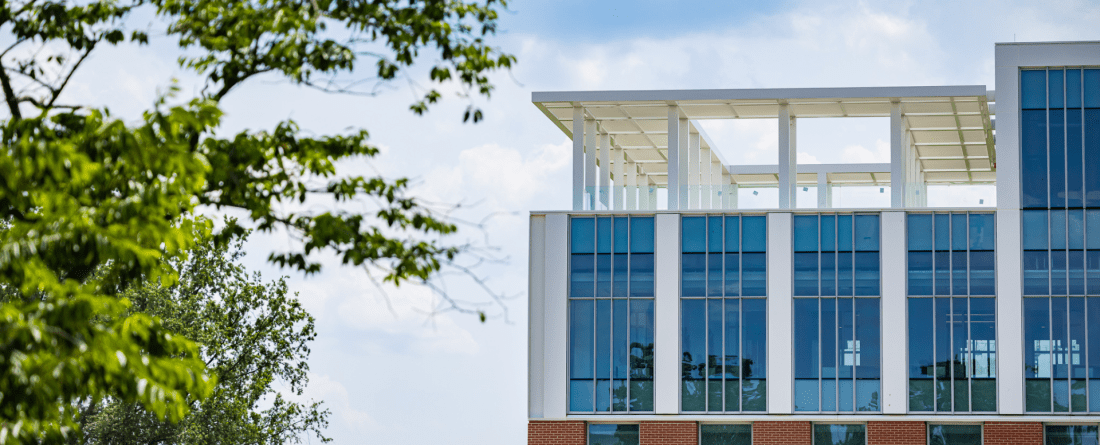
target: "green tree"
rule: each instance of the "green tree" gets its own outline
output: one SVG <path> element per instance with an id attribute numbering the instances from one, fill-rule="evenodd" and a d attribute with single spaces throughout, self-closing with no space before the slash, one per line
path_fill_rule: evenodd
<path id="1" fill-rule="evenodd" d="M 331 92 L 357 93 L 356 63 L 369 62 L 374 85 L 404 77 L 417 60 L 430 60 L 429 85 L 409 108 L 420 115 L 441 98 L 441 84 L 458 84 L 471 102 L 462 118 L 476 122 L 482 118 L 472 99 L 491 94 L 490 72 L 511 67 L 515 58 L 489 45 L 485 39 L 495 33 L 501 0 L 296 0 L 101 0 L 97 1 L 17 0 L 0 3 L 0 31 L 12 43 L 0 51 L 0 81 L 8 115 L 0 124 L 0 285 L 13 298 L 0 306 L 0 442 L 38 438 L 56 442 L 78 433 L 77 408 L 82 401 L 136 403 L 159 418 L 177 422 L 185 418 L 190 400 L 207 398 L 217 388 L 194 343 L 168 329 L 160 319 L 132 309 L 127 293 L 137 282 L 174 286 L 180 275 L 174 266 L 207 235 L 221 246 L 241 238 L 250 227 L 261 232 L 284 231 L 300 242 L 297 247 L 269 253 L 270 262 L 312 274 L 322 267 L 311 254 L 328 251 L 344 263 L 382 272 L 382 280 L 397 286 L 409 280 L 426 282 L 465 250 L 440 240 L 457 227 L 407 194 L 408 180 L 373 176 L 336 176 L 339 161 L 377 155 L 364 129 L 347 134 L 307 136 L 290 120 L 267 129 L 220 135 L 220 101 L 243 84 L 261 75 Z M 65 88 L 91 54 L 105 46 L 147 43 L 147 31 L 129 28 L 128 17 L 143 9 L 156 11 L 166 37 L 179 44 L 181 64 L 205 78 L 205 87 L 197 98 L 163 97 L 135 123 L 115 119 L 108 110 L 65 102 Z M 197 216 L 203 208 L 230 209 L 244 215 L 242 223 L 215 227 Z M 377 209 L 355 212 L 340 204 L 355 200 L 377 202 Z M 306 201 L 336 203 L 327 211 L 295 210 Z"/>
<path id="2" fill-rule="evenodd" d="M 173 266 L 180 274 L 179 282 L 169 287 L 152 281 L 131 287 L 121 295 L 133 303 L 129 312 L 148 314 L 161 320 L 165 329 L 194 341 L 209 372 L 217 378 L 217 385 L 205 400 L 188 400 L 191 411 L 177 423 L 164 422 L 138 405 L 115 400 L 82 404 L 78 420 L 85 432 L 83 444 L 136 444 L 159 443 L 190 444 L 227 443 L 272 444 L 296 443 L 309 433 L 326 442 L 322 432 L 327 423 L 328 412 L 322 409 L 319 402 L 305 404 L 288 400 L 276 391 L 276 384 L 300 396 L 308 382 L 308 343 L 315 338 L 314 320 L 288 290 L 285 279 L 265 283 L 258 274 L 249 274 L 239 263 L 243 256 L 240 239 L 231 247 L 219 245 L 206 238 L 191 250 L 186 260 L 173 260 Z"/>

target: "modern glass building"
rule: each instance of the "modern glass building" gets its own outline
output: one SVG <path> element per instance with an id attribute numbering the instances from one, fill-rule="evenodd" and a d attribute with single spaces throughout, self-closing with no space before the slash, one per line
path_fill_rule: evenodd
<path id="1" fill-rule="evenodd" d="M 996 85 L 725 90 L 535 92 L 532 102 L 573 141 L 572 209 L 533 212 L 530 221 L 529 444 L 724 444 L 1100 444 L 1100 41 L 996 44 Z M 889 164 L 797 164 L 797 122 L 804 118 L 882 117 L 890 132 Z M 779 158 L 774 165 L 730 165 L 721 155 L 737 147 L 717 147 L 699 123 L 715 119 L 761 119 L 777 123 Z M 928 196 L 978 184 L 996 194 L 995 206 L 931 208 Z M 869 186 L 889 195 L 889 208 L 843 208 L 833 205 L 834 190 Z M 778 206 L 765 209 L 742 208 L 740 193 L 777 188 Z M 817 202 L 796 202 L 798 197 L 813 187 Z"/>

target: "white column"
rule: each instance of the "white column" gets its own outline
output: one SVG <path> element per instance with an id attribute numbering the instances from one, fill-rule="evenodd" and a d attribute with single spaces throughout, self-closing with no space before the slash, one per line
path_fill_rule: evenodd
<path id="1" fill-rule="evenodd" d="M 596 122 L 593 120 L 585 120 L 585 144 L 586 148 L 585 167 L 585 200 L 586 210 L 596 210 L 596 179 L 597 167 L 596 163 L 597 149 L 597 142 L 598 138 L 596 130 Z"/>
<path id="2" fill-rule="evenodd" d="M 648 188 L 649 190 L 649 176 L 644 173 L 640 173 L 638 179 L 638 196 L 639 202 L 638 209 L 643 210 L 648 210 L 650 209 Z"/>
<path id="3" fill-rule="evenodd" d="M 908 411 L 907 352 L 907 332 L 906 257 L 905 212 L 882 212 L 881 217 L 881 225 L 890 231 L 881 231 L 882 279 L 881 311 L 882 341 L 882 408 L 884 414 L 904 414 Z"/>
<path id="4" fill-rule="evenodd" d="M 614 210 L 624 210 L 624 196 L 627 181 L 625 175 L 625 162 L 623 150 L 620 146 L 614 146 L 612 153 L 612 164 L 614 177 L 613 200 L 613 206 Z"/>
<path id="5" fill-rule="evenodd" d="M 579 106 L 574 106 L 573 111 L 572 133 L 573 153 L 573 210 L 583 210 L 584 182 L 584 123 L 583 108 Z"/>
<path id="6" fill-rule="evenodd" d="M 690 148 L 690 122 L 686 119 L 680 119 L 679 124 L 680 129 L 678 135 L 680 148 L 679 181 L 679 197 L 680 209 L 690 209 L 690 169 L 690 154 L 692 150 Z"/>
<path id="7" fill-rule="evenodd" d="M 700 146 L 698 133 L 689 133 L 689 156 L 688 173 L 689 209 L 698 209 L 700 204 L 699 199 L 699 184 Z"/>
<path id="8" fill-rule="evenodd" d="M 779 208 L 788 209 L 796 207 L 794 188 L 796 184 L 796 161 L 795 120 L 790 116 L 789 105 L 780 103 L 778 122 L 778 180 Z"/>
<path id="9" fill-rule="evenodd" d="M 638 209 L 638 197 L 637 164 L 632 160 L 626 161 L 626 170 L 626 183 L 625 192 L 626 196 L 625 205 L 626 210 L 634 210 Z"/>
<path id="10" fill-rule="evenodd" d="M 611 176 L 610 139 L 609 134 L 602 132 L 600 134 L 600 148 L 599 152 L 600 160 L 599 189 L 599 199 L 603 209 L 610 209 L 610 195 L 609 197 Z"/>
<path id="11" fill-rule="evenodd" d="M 732 176 L 731 178 L 731 183 L 729 187 L 729 209 L 739 209 L 739 185 L 732 182 Z"/>
<path id="12" fill-rule="evenodd" d="M 667 115 L 668 137 L 668 149 L 667 153 L 668 163 L 668 210 L 679 210 L 679 190 L 678 185 L 680 180 L 679 169 L 680 150 L 679 137 L 680 132 L 679 111 L 677 106 L 669 106 Z M 644 182 L 645 185 L 648 189 L 648 182 Z"/>
<path id="13" fill-rule="evenodd" d="M 545 306 L 545 262 L 546 258 L 545 247 L 545 234 L 546 219 L 544 215 L 532 215 L 529 224 L 529 309 L 528 388 L 528 409 L 530 418 L 544 418 L 545 354 L 545 327 L 543 310 Z"/>
<path id="14" fill-rule="evenodd" d="M 658 205 L 657 190 L 657 184 L 650 177 L 648 181 L 649 209 L 652 210 L 657 210 Z"/>
<path id="15" fill-rule="evenodd" d="M 700 204 L 699 208 L 704 209 L 711 209 L 711 196 L 710 189 L 711 183 L 710 179 L 711 173 L 711 150 L 708 148 L 700 148 L 700 163 L 699 167 L 700 171 L 699 190 L 699 198 Z M 698 134 L 692 136 L 698 138 Z"/>
<path id="16" fill-rule="evenodd" d="M 713 204 L 713 208 L 719 209 L 724 208 L 721 201 L 723 184 L 722 165 L 716 161 L 711 164 L 711 179 L 709 182 L 709 186 L 711 190 L 711 199 Z"/>
<path id="17" fill-rule="evenodd" d="M 793 400 L 792 387 L 793 383 L 792 292 L 792 215 L 788 213 L 768 213 L 767 218 L 767 254 L 768 258 L 767 275 L 768 286 L 767 307 L 767 353 L 768 361 L 767 372 L 768 390 L 767 399 L 768 413 L 773 414 L 790 414 L 793 410 Z"/>
<path id="18" fill-rule="evenodd" d="M 890 126 L 891 192 L 891 207 L 898 208 L 904 207 L 906 177 L 905 162 L 905 156 L 903 142 L 903 133 L 904 129 L 900 102 L 891 102 Z"/>
<path id="19" fill-rule="evenodd" d="M 679 410 L 680 347 L 679 342 L 680 319 L 679 312 L 679 298 L 680 216 L 676 214 L 658 214 L 655 218 L 654 261 L 655 304 L 654 349 L 655 368 L 654 373 L 655 414 L 678 414 Z"/>
<path id="20" fill-rule="evenodd" d="M 830 206 L 828 202 L 828 188 L 827 173 L 823 172 L 819 172 L 817 175 L 817 204 L 818 208 L 829 208 Z"/>
<path id="21" fill-rule="evenodd" d="M 1001 414 L 1023 414 L 1024 406 L 1023 390 L 1024 386 L 1023 366 L 1024 360 L 1024 345 L 1022 333 L 1021 245 L 1021 211 L 1017 209 L 998 208 L 996 214 L 996 248 L 997 256 L 995 264 L 997 281 L 996 312 L 997 365 L 998 409 Z M 998 194 L 998 207 L 1002 195 Z M 1004 159 L 1003 153 L 998 159 Z"/>
<path id="22" fill-rule="evenodd" d="M 567 411 L 568 377 L 567 371 L 568 355 L 567 293 L 568 273 L 568 214 L 548 214 L 545 220 L 545 269 L 543 319 L 545 336 L 543 340 L 545 353 L 544 370 L 543 417 L 550 419 L 565 419 Z"/>

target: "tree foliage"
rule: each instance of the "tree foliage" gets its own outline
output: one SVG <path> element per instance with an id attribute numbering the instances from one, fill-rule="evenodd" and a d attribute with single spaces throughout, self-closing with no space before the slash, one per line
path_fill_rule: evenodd
<path id="1" fill-rule="evenodd" d="M 374 176 L 336 176 L 337 163 L 376 154 L 365 129 L 336 135 L 306 136 L 292 120 L 278 123 L 269 129 L 225 135 L 217 130 L 223 116 L 218 103 L 243 83 L 262 75 L 329 92 L 370 95 L 379 86 L 406 75 L 415 62 L 434 59 L 429 72 L 430 85 L 409 108 L 418 115 L 439 100 L 444 84 L 456 84 L 470 102 L 463 119 L 481 120 L 472 98 L 491 95 L 490 72 L 509 68 L 515 59 L 488 44 L 504 1 L 426 0 L 253 0 L 105 0 L 93 1 L 23 0 L 0 2 L 0 30 L 11 43 L 0 52 L 0 80 L 8 117 L 0 123 L 0 286 L 12 296 L 0 309 L 0 441 L 72 437 L 79 428 L 73 406 L 83 401 L 136 403 L 159 418 L 177 422 L 186 416 L 192 400 L 217 394 L 216 377 L 200 358 L 195 344 L 168 329 L 159 318 L 135 311 L 129 298 L 136 283 L 154 283 L 171 288 L 179 278 L 178 262 L 207 237 L 223 247 L 244 236 L 249 227 L 263 232 L 284 231 L 299 241 L 297 247 L 269 253 L 269 261 L 310 274 L 322 268 L 311 253 L 334 252 L 344 264 L 369 267 L 395 286 L 408 280 L 425 281 L 464 251 L 462 246 L 442 244 L 438 237 L 455 232 L 456 226 L 408 195 L 408 180 Z M 104 109 L 66 101 L 66 86 L 93 52 L 109 45 L 144 45 L 152 32 L 129 28 L 131 15 L 140 10 L 154 10 L 165 35 L 181 48 L 180 64 L 202 75 L 206 85 L 198 97 L 184 98 L 176 91 L 158 101 L 137 121 L 125 122 Z M 201 209 L 231 210 L 243 215 L 243 222 L 216 227 L 196 217 Z M 376 209 L 355 212 L 339 205 L 360 199 L 375 203 Z M 301 210 L 301 203 L 314 200 L 336 203 L 328 210 Z M 374 63 L 373 75 L 358 80 L 357 62 Z"/>
<path id="2" fill-rule="evenodd" d="M 309 343 L 315 338 L 314 321 L 288 289 L 284 279 L 265 283 L 258 274 L 249 274 L 239 263 L 243 255 L 239 239 L 231 249 L 207 239 L 190 251 L 188 258 L 173 264 L 181 279 L 171 287 L 150 281 L 131 287 L 123 294 L 132 304 L 129 312 L 157 317 L 168 331 L 195 341 L 208 372 L 217 378 L 217 384 L 205 400 L 188 399 L 191 410 L 177 423 L 165 423 L 139 405 L 114 399 L 81 405 L 78 420 L 85 432 L 84 444 L 136 444 L 159 443 L 190 444 L 227 443 L 272 444 L 297 443 L 310 433 L 327 442 L 321 432 L 327 424 L 327 412 L 316 402 L 308 404 L 287 400 L 277 388 L 300 396 L 308 382 Z"/>

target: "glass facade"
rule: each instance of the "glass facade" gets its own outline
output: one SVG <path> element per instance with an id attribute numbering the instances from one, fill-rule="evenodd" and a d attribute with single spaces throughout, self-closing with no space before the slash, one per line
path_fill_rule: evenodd
<path id="1" fill-rule="evenodd" d="M 813 424 L 813 445 L 866 445 L 866 427 L 862 424 Z"/>
<path id="2" fill-rule="evenodd" d="M 1100 445 L 1100 437 L 1098 437 L 1098 427 L 1095 425 L 1045 425 L 1045 445 Z"/>
<path id="3" fill-rule="evenodd" d="M 794 310 L 795 410 L 803 412 L 839 412 L 880 411 L 880 300 L 876 297 L 880 294 L 879 215 L 823 214 L 819 215 L 795 215 L 793 219 L 794 262 L 794 296 Z M 822 296 L 818 298 L 803 298 L 807 296 Z"/>
<path id="4" fill-rule="evenodd" d="M 610 412 L 653 412 L 654 342 L 654 219 L 650 217 L 572 217 L 570 230 L 569 319 L 569 411 L 593 413 Z"/>
<path id="5" fill-rule="evenodd" d="M 766 220 L 764 216 L 686 216 L 682 218 L 681 298 L 681 412 L 745 412 L 766 410 L 766 320 Z"/>
<path id="6" fill-rule="evenodd" d="M 794 296 L 880 296 L 879 225 L 879 216 L 874 214 L 823 214 L 819 215 L 794 215 L 793 220 L 794 244 Z"/>
<path id="7" fill-rule="evenodd" d="M 1100 297 L 1025 297 L 1024 302 L 1025 407 L 1027 412 L 1049 413 L 1100 412 Z"/>
<path id="8" fill-rule="evenodd" d="M 908 238 L 908 294 L 920 296 L 931 295 L 969 295 L 990 296 L 995 295 L 994 256 L 995 240 L 995 218 L 993 213 L 927 213 L 929 214 L 907 214 Z"/>
<path id="9" fill-rule="evenodd" d="M 909 410 L 915 412 L 996 412 L 996 374 L 995 299 L 987 297 L 910 297 L 908 303 L 909 349 Z"/>
<path id="10" fill-rule="evenodd" d="M 982 429 L 982 425 L 939 424 L 930 424 L 928 427 L 928 443 L 931 445 L 982 445 L 983 441 Z"/>
<path id="11" fill-rule="evenodd" d="M 588 424 L 588 445 L 638 445 L 640 440 L 639 425 L 635 424 Z"/>
<path id="12" fill-rule="evenodd" d="M 752 424 L 701 424 L 699 430 L 700 445 L 752 445 Z"/>

